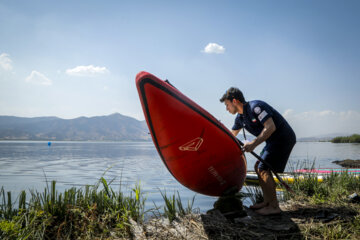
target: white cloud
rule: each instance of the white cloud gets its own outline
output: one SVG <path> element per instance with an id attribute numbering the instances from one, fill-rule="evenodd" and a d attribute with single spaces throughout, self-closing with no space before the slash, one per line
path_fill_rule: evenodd
<path id="1" fill-rule="evenodd" d="M 326 117 L 327 116 L 336 115 L 336 113 L 332 111 L 328 110 L 323 111 L 319 112 L 319 116 L 325 116 Z"/>
<path id="2" fill-rule="evenodd" d="M 66 70 L 66 74 L 67 74 L 71 76 L 80 76 L 85 77 L 83 76 L 90 77 L 95 76 L 101 74 L 105 74 L 109 73 L 109 71 L 106 67 L 102 67 L 90 65 L 86 66 L 78 66 L 74 68 Z"/>
<path id="3" fill-rule="evenodd" d="M 27 82 L 40 85 L 48 85 L 46 86 L 52 85 L 52 81 L 46 77 L 46 76 L 41 73 L 34 70 L 33 70 L 29 76 L 25 79 L 26 81 Z"/>
<path id="4" fill-rule="evenodd" d="M 212 54 L 210 53 L 223 54 L 225 52 L 225 48 L 222 46 L 216 43 L 209 43 L 204 49 L 203 51 L 206 53 Z"/>
<path id="5" fill-rule="evenodd" d="M 12 66 L 12 61 L 9 56 L 10 55 L 6 53 L 2 53 L 0 56 L 0 68 L 1 68 L 6 71 L 11 71 L 13 67 Z"/>
<path id="6" fill-rule="evenodd" d="M 351 110 L 347 111 L 337 112 L 329 110 L 318 111 L 314 111 L 302 112 L 298 113 L 291 109 L 287 109 L 283 114 L 283 115 L 287 120 L 293 128 L 296 133 L 298 137 L 308 137 L 326 134 L 337 133 L 346 133 L 350 134 L 355 133 L 360 133 L 360 112 Z"/>
<path id="7" fill-rule="evenodd" d="M 289 109 L 285 110 L 286 111 L 282 114 L 283 116 L 283 117 L 287 118 L 287 117 L 292 115 L 294 112 L 294 110 L 292 109 Z"/>

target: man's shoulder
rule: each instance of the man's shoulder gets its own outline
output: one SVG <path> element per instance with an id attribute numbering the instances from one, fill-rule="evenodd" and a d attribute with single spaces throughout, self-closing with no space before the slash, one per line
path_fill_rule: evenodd
<path id="1" fill-rule="evenodd" d="M 242 114 L 237 113 L 235 119 L 237 120 L 241 120 L 242 118 Z"/>
<path id="2" fill-rule="evenodd" d="M 253 110 L 257 107 L 269 107 L 270 105 L 265 102 L 261 100 L 253 100 L 248 102 L 251 109 Z"/>

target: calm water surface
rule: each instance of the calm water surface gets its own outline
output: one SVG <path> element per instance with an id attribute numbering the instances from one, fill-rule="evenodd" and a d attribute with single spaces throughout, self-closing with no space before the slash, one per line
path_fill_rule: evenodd
<path id="1" fill-rule="evenodd" d="M 105 142 L 55 142 L 49 147 L 47 142 L 19 141 L 0 141 L 0 186 L 4 187 L 6 191 L 12 191 L 16 196 L 22 190 L 36 189 L 41 192 L 47 184 L 45 179 L 57 181 L 58 192 L 74 186 L 78 187 L 95 184 L 105 172 L 105 177 L 108 181 L 115 179 L 112 186 L 115 191 L 122 186 L 122 190 L 126 193 L 139 182 L 147 197 L 147 208 L 155 207 L 153 202 L 160 207 L 163 203 L 159 189 L 171 194 L 178 190 L 185 203 L 196 194 L 184 187 L 173 178 L 162 162 L 152 142 Z M 316 142 L 312 143 L 298 142 L 293 149 L 287 169 L 290 170 L 299 163 L 311 163 L 315 160 L 315 167 L 340 167 L 330 162 L 337 160 L 350 159 L 360 159 L 360 144 L 337 144 Z M 203 212 L 211 208 L 216 198 L 197 194 L 195 200 L 195 206 Z M 251 155 L 247 153 L 248 170 L 252 170 L 255 160 Z M 254 151 L 260 153 L 261 145 Z M 243 204 L 250 205 L 250 199 Z"/>

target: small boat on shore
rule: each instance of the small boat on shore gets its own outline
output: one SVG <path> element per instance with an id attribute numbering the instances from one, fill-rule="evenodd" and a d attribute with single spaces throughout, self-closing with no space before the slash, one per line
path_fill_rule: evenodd
<path id="1" fill-rule="evenodd" d="M 324 178 L 329 175 L 333 173 L 339 174 L 344 173 L 353 174 L 358 176 L 356 177 L 360 177 L 360 170 L 359 168 L 355 169 L 339 168 L 319 168 L 315 169 L 300 169 L 293 171 L 295 172 L 280 173 L 279 175 L 283 180 L 284 181 L 288 183 L 292 183 L 296 180 L 301 181 L 309 178 L 313 178 L 317 180 L 319 182 L 323 182 Z M 246 175 L 245 183 L 250 184 L 258 184 L 259 181 L 256 172 L 248 171 Z M 275 177 L 274 178 L 275 182 L 279 184 L 279 180 Z"/>
<path id="2" fill-rule="evenodd" d="M 318 168 L 316 169 L 299 169 L 294 171 L 297 173 L 306 173 L 323 174 L 340 173 L 344 173 L 346 172 L 350 174 L 360 174 L 360 169 L 358 168 Z"/>
<path id="3" fill-rule="evenodd" d="M 324 176 L 320 175 L 301 174 L 295 173 L 282 173 L 278 175 L 282 178 L 283 182 L 284 181 L 291 184 L 292 183 L 296 180 L 300 180 L 301 181 L 308 178 L 312 177 L 318 181 L 318 182 L 322 182 L 324 178 Z M 247 172 L 245 182 L 247 184 L 258 184 L 259 182 L 258 176 L 257 176 L 256 172 Z M 280 183 L 280 182 L 275 176 L 274 179 L 276 183 Z"/>

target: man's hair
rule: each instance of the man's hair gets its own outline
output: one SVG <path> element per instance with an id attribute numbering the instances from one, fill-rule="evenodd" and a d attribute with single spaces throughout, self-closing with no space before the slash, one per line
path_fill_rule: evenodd
<path id="1" fill-rule="evenodd" d="M 238 100 L 242 103 L 246 103 L 245 99 L 242 92 L 237 88 L 233 87 L 230 87 L 222 97 L 220 100 L 220 102 L 224 102 L 226 100 L 232 101 L 234 99 Z"/>

